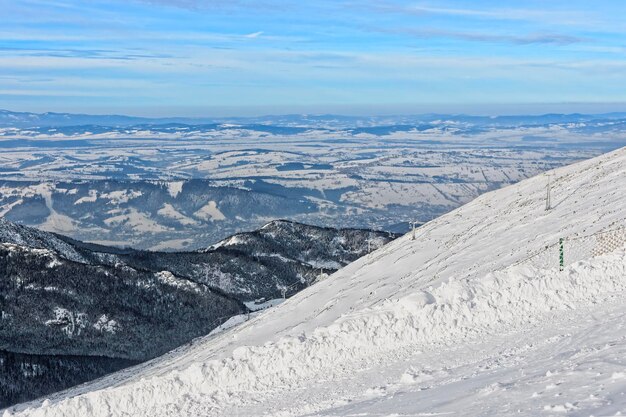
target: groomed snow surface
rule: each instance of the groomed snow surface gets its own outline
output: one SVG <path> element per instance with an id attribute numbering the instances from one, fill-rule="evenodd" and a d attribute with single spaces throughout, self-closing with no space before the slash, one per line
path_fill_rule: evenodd
<path id="1" fill-rule="evenodd" d="M 227 331 L 207 337 L 156 360 L 40 401 L 5 410 L 5 416 L 302 416 L 532 415 L 615 415 L 626 411 L 626 254 L 623 247 L 606 254 L 576 261 L 560 271 L 557 263 L 540 268 L 527 263 L 513 265 L 562 237 L 587 236 L 599 231 L 623 227 L 626 216 L 626 153 L 625 149 L 551 172 L 553 210 L 545 211 L 546 174 L 486 195 L 418 229 L 415 241 L 410 234 L 361 259 L 279 305 Z"/>

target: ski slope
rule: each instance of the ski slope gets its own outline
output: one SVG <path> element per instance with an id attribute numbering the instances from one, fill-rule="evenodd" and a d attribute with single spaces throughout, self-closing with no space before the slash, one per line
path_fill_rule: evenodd
<path id="1" fill-rule="evenodd" d="M 563 237 L 584 235 L 623 226 L 626 218 L 626 149 L 621 150 L 551 172 L 552 210 L 544 210 L 548 173 L 481 196 L 472 202 L 419 228 L 413 241 L 410 233 L 344 268 L 327 279 L 233 329 L 198 340 L 163 357 L 47 399 L 6 410 L 4 416 L 287 416 L 310 415 L 328 416 L 435 415 L 598 415 L 626 413 L 626 307 L 623 302 L 626 289 L 626 255 L 623 247 L 603 255 L 574 262 L 560 272 L 557 264 L 541 268 L 519 262 Z"/>

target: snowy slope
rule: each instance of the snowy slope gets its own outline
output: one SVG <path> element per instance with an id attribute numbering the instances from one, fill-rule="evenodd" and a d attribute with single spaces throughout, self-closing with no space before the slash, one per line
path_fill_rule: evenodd
<path id="1" fill-rule="evenodd" d="M 403 415 L 438 412 L 477 415 L 500 415 L 519 410 L 522 415 L 551 415 L 565 410 L 583 414 L 626 411 L 626 400 L 618 394 L 626 389 L 626 332 L 622 324 L 626 309 L 621 305 L 626 289 L 626 256 L 622 250 L 568 265 L 564 271 L 513 264 L 564 236 L 588 235 L 601 230 L 623 226 L 626 215 L 626 149 L 551 172 L 553 209 L 545 212 L 546 174 L 479 197 L 470 203 L 418 229 L 415 241 L 408 235 L 351 264 L 327 279 L 238 327 L 201 341 L 151 362 L 40 402 L 20 406 L 4 415 L 54 416 L 303 415 L 383 415 L 393 412 Z"/>

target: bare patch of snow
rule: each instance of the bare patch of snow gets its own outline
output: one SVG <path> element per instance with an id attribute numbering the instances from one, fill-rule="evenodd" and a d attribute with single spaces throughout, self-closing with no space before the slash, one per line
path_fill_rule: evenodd
<path id="1" fill-rule="evenodd" d="M 121 329 L 121 327 L 118 322 L 114 320 L 109 318 L 106 314 L 102 314 L 93 325 L 95 329 L 101 332 L 105 332 L 107 333 L 114 334 Z"/>
<path id="2" fill-rule="evenodd" d="M 180 224 L 188 226 L 189 225 L 197 225 L 198 222 L 186 216 L 178 211 L 169 203 L 165 203 L 162 208 L 157 211 L 157 214 L 165 217 L 173 219 L 179 222 Z"/>
<path id="3" fill-rule="evenodd" d="M 84 203 L 88 203 L 97 201 L 97 191 L 95 190 L 89 190 L 89 195 L 87 196 L 82 197 L 75 201 L 74 204 L 76 205 Z"/>
<path id="4" fill-rule="evenodd" d="M 167 182 L 167 188 L 169 193 L 172 198 L 176 198 L 182 191 L 183 185 L 184 185 L 184 181 L 174 181 L 170 182 Z"/>
<path id="5" fill-rule="evenodd" d="M 169 271 L 162 271 L 155 273 L 155 275 L 159 281 L 164 284 L 177 288 L 182 289 L 189 291 L 200 292 L 202 291 L 203 287 L 186 279 L 182 279 L 177 277 Z"/>
<path id="6" fill-rule="evenodd" d="M 193 214 L 195 217 L 206 221 L 220 221 L 226 219 L 225 215 L 219 210 L 215 201 L 209 201 L 207 204 Z"/>
<path id="7" fill-rule="evenodd" d="M 148 214 L 141 212 L 134 208 L 130 208 L 125 214 L 121 214 L 104 220 L 104 223 L 108 226 L 117 226 L 124 225 L 138 232 L 146 232 L 151 233 L 164 232 L 170 230 L 170 229 L 158 223 L 154 220 L 150 218 Z"/>

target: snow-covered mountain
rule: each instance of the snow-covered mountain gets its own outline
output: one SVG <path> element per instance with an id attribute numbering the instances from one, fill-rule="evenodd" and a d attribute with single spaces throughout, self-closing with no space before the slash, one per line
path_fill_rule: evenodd
<path id="1" fill-rule="evenodd" d="M 205 247 L 250 225 L 257 227 L 276 217 L 285 217 L 313 211 L 315 205 L 303 199 L 288 199 L 282 196 L 231 187 L 216 187 L 209 181 L 201 180 L 179 181 L 130 181 L 104 180 L 99 181 L 29 182 L 16 181 L 0 183 L 0 216 L 14 222 L 105 245 L 130 246 L 142 249 L 163 250 L 181 250 Z"/>
<path id="2" fill-rule="evenodd" d="M 120 115 L 96 115 L 48 112 L 44 113 L 18 112 L 0 109 L 0 126 L 5 127 L 91 127 L 165 126 L 164 128 L 182 124 L 193 126 L 213 125 L 218 126 L 235 124 L 266 129 L 272 126 L 319 128 L 372 127 L 384 127 L 414 125 L 425 125 L 445 120 L 459 124 L 469 124 L 481 126 L 513 126 L 603 120 L 614 120 L 626 117 L 626 113 L 584 114 L 558 114 L 491 116 L 477 116 L 458 114 L 432 114 L 376 116 L 350 116 L 327 114 L 307 114 L 273 115 L 254 117 L 201 117 L 195 118 L 175 117 L 151 118 Z"/>
<path id="3" fill-rule="evenodd" d="M 162 354 L 197 337 L 206 335 L 229 319 L 264 307 L 264 301 L 291 296 L 320 278 L 321 273 L 330 273 L 397 237 L 391 234 L 366 230 L 320 228 L 284 221 L 270 222 L 261 230 L 235 235 L 207 250 L 196 252 L 165 253 L 113 248 L 76 241 L 66 237 L 14 224 L 0 218 L 0 407 L 27 400 L 72 386 Z"/>
<path id="4" fill-rule="evenodd" d="M 577 415 L 611 415 L 626 412 L 626 401 L 622 394 L 626 388 L 626 308 L 622 302 L 626 293 L 626 259 L 623 230 L 626 213 L 626 148 L 491 192 L 419 228 L 414 239 L 409 234 L 362 258 L 278 306 L 233 329 L 205 339 L 156 360 L 38 402 L 22 405 L 6 411 L 4 416 L 78 416 L 317 415 L 415 415 L 445 413 L 468 415 L 552 415 L 569 411 Z M 566 238 L 564 270 L 559 269 L 558 239 Z M 552 207 L 546 211 L 546 186 L 550 176 Z M 595 235 L 611 229 L 613 234 Z"/>

